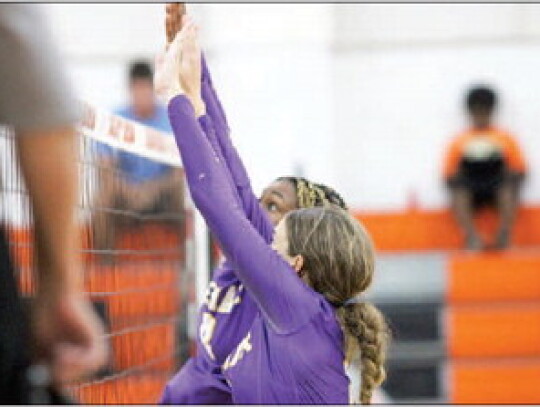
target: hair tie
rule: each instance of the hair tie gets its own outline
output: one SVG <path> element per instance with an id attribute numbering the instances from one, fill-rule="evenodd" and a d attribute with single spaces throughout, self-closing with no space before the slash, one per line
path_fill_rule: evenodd
<path id="1" fill-rule="evenodd" d="M 344 307 L 349 305 L 361 303 L 362 302 L 360 298 L 356 297 L 353 297 L 343 302 L 342 306 Z"/>

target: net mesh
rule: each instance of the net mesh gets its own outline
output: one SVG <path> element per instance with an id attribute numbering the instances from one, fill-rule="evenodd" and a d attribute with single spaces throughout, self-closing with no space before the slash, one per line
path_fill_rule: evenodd
<path id="1" fill-rule="evenodd" d="M 79 222 L 83 245 L 81 253 L 84 265 L 85 286 L 98 313 L 106 325 L 110 357 L 108 365 L 91 379 L 71 385 L 67 390 L 73 397 L 84 403 L 153 403 L 157 401 L 168 378 L 189 353 L 188 315 L 195 301 L 195 286 L 191 248 L 193 211 L 184 203 L 183 175 L 172 137 L 84 104 L 85 116 L 79 128 L 80 151 L 79 160 L 80 183 Z M 0 128 L 0 199 L 2 223 L 7 235 L 22 293 L 30 296 L 35 289 L 33 262 L 32 221 L 28 199 L 16 158 L 13 134 L 8 128 Z M 135 163 L 154 170 L 155 176 L 147 180 L 134 179 L 131 166 Z M 118 165 L 123 160 L 128 164 Z"/>

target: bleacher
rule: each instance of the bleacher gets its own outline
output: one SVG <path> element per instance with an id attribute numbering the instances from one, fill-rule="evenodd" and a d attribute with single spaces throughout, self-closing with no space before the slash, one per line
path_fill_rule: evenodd
<path id="1" fill-rule="evenodd" d="M 83 230 L 84 246 L 85 287 L 107 328 L 107 339 L 111 355 L 109 364 L 101 373 L 89 380 L 70 386 L 71 394 L 81 402 L 87 404 L 136 404 L 157 402 L 167 381 L 177 368 L 180 361 L 185 359 L 189 351 L 185 320 L 186 306 L 193 301 L 195 293 L 189 291 L 191 284 L 181 287 L 186 277 L 184 267 L 184 237 L 177 224 L 148 223 L 142 226 L 125 230 L 119 234 L 116 245 L 117 257 L 113 265 L 102 264 L 91 249 L 92 245 L 88 238 L 89 234 Z M 24 294 L 33 293 L 36 282 L 32 274 L 31 230 L 11 228 L 9 236 L 14 260 L 18 267 L 21 290 Z"/>
<path id="2" fill-rule="evenodd" d="M 448 210 L 430 211 L 413 210 L 391 213 L 357 213 L 357 217 L 365 224 L 373 237 L 378 250 L 377 278 L 368 296 L 386 313 L 393 331 L 393 340 L 389 359 L 388 380 L 383 387 L 395 401 L 413 403 L 540 403 L 540 283 L 540 207 L 524 207 L 519 212 L 514 230 L 512 248 L 501 252 L 468 252 L 462 249 L 461 232 Z M 477 226 L 484 236 L 497 228 L 495 212 L 486 211 L 478 215 Z"/>

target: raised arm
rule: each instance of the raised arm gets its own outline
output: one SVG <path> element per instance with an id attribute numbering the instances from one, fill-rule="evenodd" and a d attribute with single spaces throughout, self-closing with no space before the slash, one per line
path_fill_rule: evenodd
<path id="1" fill-rule="evenodd" d="M 77 226 L 76 208 L 78 200 L 77 151 L 79 147 L 75 133 L 75 124 L 78 119 L 75 99 L 70 89 L 59 54 L 42 12 L 35 6 L 24 4 L 1 5 L 0 20 L 0 51 L 2 55 L 0 89 L 0 122 L 15 129 L 16 150 L 32 209 L 36 274 L 38 286 L 32 307 L 32 325 L 33 363 L 45 364 L 49 369 L 55 384 L 75 380 L 92 372 L 101 366 L 106 359 L 105 344 L 102 338 L 103 328 L 83 292 L 82 266 L 79 256 L 80 232 Z M 14 301 L 16 293 L 8 286 L 2 288 L 2 311 L 10 310 L 9 317 L 16 318 L 18 306 L 9 300 L 12 293 Z M 23 381 L 14 377 L 15 370 L 5 370 L 2 355 L 2 379 L 12 379 L 13 384 Z M 10 325 L 8 319 L 10 342 L 19 340 L 18 324 Z M 15 348 L 7 347 L 0 352 L 8 351 Z M 15 369 L 23 373 L 23 365 Z"/>
<path id="2" fill-rule="evenodd" d="M 206 107 L 207 116 L 210 117 L 215 130 L 212 134 L 207 131 L 208 127 L 203 127 L 217 155 L 225 161 L 231 177 L 236 186 L 239 197 L 247 217 L 266 240 L 270 243 L 273 233 L 273 226 L 265 211 L 261 207 L 258 199 L 253 191 L 250 180 L 244 165 L 230 137 L 230 131 L 224 110 L 215 90 L 205 59 L 203 54 L 202 59 L 201 95 Z M 166 5 L 166 27 L 167 41 L 170 45 L 176 33 L 181 30 L 183 16 L 186 10 L 184 5 L 179 3 L 172 3 Z M 215 134 L 216 138 L 210 137 Z"/>
<path id="3" fill-rule="evenodd" d="M 320 308 L 320 297 L 300 280 L 292 268 L 272 249 L 248 220 L 243 210 L 237 203 L 225 175 L 227 171 L 223 162 L 215 160 L 213 150 L 195 115 L 192 105 L 186 96 L 181 95 L 173 98 L 169 104 L 169 116 L 180 152 L 193 201 L 204 217 L 209 227 L 220 243 L 228 259 L 235 264 L 238 276 L 258 304 L 263 313 L 277 331 L 283 333 L 291 332 L 308 321 Z"/>
<path id="4" fill-rule="evenodd" d="M 216 146 L 224 160 L 235 184 L 245 213 L 247 217 L 267 242 L 271 242 L 273 233 L 273 226 L 265 211 L 261 207 L 258 199 L 253 191 L 249 177 L 237 150 L 234 146 L 230 137 L 230 131 L 225 114 L 214 87 L 212 81 L 204 56 L 202 58 L 202 78 L 201 95 L 206 107 L 206 113 L 210 116 L 215 127 L 215 132 L 217 139 Z"/>

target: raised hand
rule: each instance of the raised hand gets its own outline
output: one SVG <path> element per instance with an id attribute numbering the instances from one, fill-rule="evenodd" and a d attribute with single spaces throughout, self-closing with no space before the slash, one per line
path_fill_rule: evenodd
<path id="1" fill-rule="evenodd" d="M 172 43 L 168 46 L 167 50 L 157 55 L 155 61 L 154 88 L 156 94 L 166 105 L 174 96 L 185 93 L 180 84 L 180 46 L 180 34 L 177 34 Z"/>
<path id="2" fill-rule="evenodd" d="M 183 94 L 191 101 L 197 116 L 204 114 L 205 110 L 205 106 L 201 96 L 201 52 L 198 40 L 198 28 L 188 16 L 183 15 L 181 23 L 182 27 L 181 31 L 176 34 L 173 40 L 169 45 L 164 53 L 160 54 L 156 57 L 155 66 L 154 86 L 157 94 L 163 101 L 167 103 L 176 95 Z M 168 32 L 178 25 L 175 19 L 170 19 L 170 27 L 166 30 Z"/>
<path id="3" fill-rule="evenodd" d="M 176 95 L 184 93 L 180 86 L 179 77 L 179 54 L 178 46 L 173 47 L 174 49 L 170 49 L 172 44 L 180 31 L 182 26 L 182 17 L 185 13 L 185 5 L 182 3 L 170 3 L 166 5 L 165 30 L 167 40 L 165 50 L 157 55 L 155 61 L 155 67 L 154 84 L 155 92 L 164 104 L 168 104 L 169 100 Z"/>
<path id="4" fill-rule="evenodd" d="M 167 47 L 173 41 L 177 33 L 181 30 L 182 26 L 182 16 L 185 14 L 186 10 L 184 3 L 170 3 L 166 5 L 166 11 L 165 26 L 167 41 Z"/>
<path id="5" fill-rule="evenodd" d="M 180 33 L 180 84 L 186 95 L 190 100 L 198 115 L 204 113 L 204 104 L 201 95 L 201 51 L 198 39 L 198 28 L 188 16 L 184 15 L 182 18 L 182 29 Z"/>

